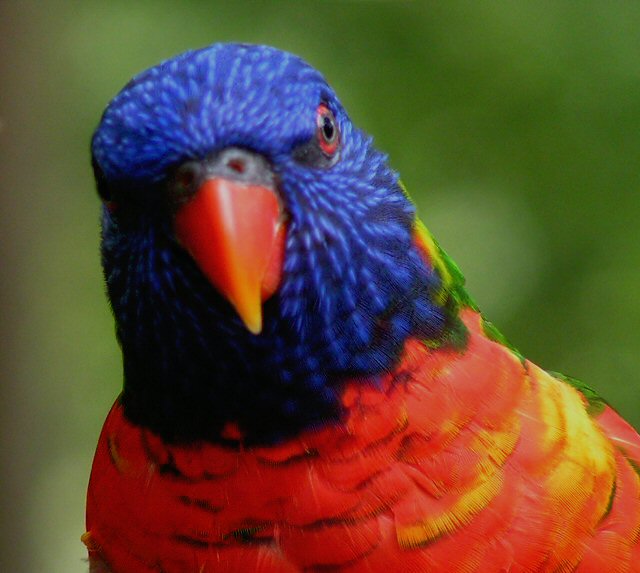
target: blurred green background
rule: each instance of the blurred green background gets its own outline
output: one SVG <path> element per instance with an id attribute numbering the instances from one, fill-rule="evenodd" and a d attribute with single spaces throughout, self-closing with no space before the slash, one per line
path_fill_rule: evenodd
<path id="1" fill-rule="evenodd" d="M 104 418 L 121 385 L 120 361 L 99 267 L 98 203 L 89 168 L 88 141 L 104 106 L 134 73 L 188 48 L 226 40 L 268 43 L 301 55 L 325 73 L 357 123 L 375 136 L 378 146 L 388 152 L 419 205 L 423 219 L 465 271 L 470 288 L 486 313 L 526 355 L 541 365 L 582 378 L 603 393 L 631 421 L 640 426 L 640 301 L 640 194 L 640 2 L 347 2 L 98 2 L 0 2 L 0 147 L 2 287 L 0 293 L 2 324 L 2 514 L 0 571 L 10 572 L 78 573 L 87 570 L 79 537 L 83 530 L 84 495 L 95 443 Z"/>

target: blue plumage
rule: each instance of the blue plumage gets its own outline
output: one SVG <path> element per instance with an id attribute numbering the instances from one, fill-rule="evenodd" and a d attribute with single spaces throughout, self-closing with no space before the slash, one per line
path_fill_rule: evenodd
<path id="1" fill-rule="evenodd" d="M 408 335 L 438 338 L 445 322 L 445 312 L 430 299 L 438 278 L 422 259 L 413 242 L 414 211 L 387 162 L 363 133 L 354 128 L 337 98 L 320 74 L 296 57 L 269 47 L 221 44 L 179 56 L 135 77 L 109 105 L 95 134 L 92 149 L 101 194 L 119 205 L 116 211 L 103 210 L 103 264 L 124 357 L 125 379 L 124 404 L 127 415 L 173 441 L 220 440 L 226 422 L 238 424 L 247 442 L 273 442 L 341 415 L 336 391 L 346 378 L 376 374 L 392 368 Z M 201 159 L 230 146 L 248 149 L 263 155 L 271 165 L 288 221 L 282 284 L 275 295 L 264 304 L 264 331 L 258 336 L 249 333 L 226 300 L 218 294 L 174 236 L 167 186 L 172 173 L 184 161 Z M 341 147 L 335 163 L 315 163 L 308 149 L 316 133 L 316 110 L 321 101 L 334 113 L 341 135 Z"/>
<path id="2" fill-rule="evenodd" d="M 94 156 L 108 178 L 142 182 L 159 181 L 165 176 L 167 169 L 189 158 L 204 157 L 213 149 L 234 145 L 245 146 L 278 160 L 287 157 L 295 145 L 309 139 L 315 130 L 315 119 L 308 109 L 309 102 L 318 102 L 332 92 L 320 74 L 295 56 L 269 47 L 220 44 L 199 50 L 187 52 L 137 75 L 110 103 L 94 136 L 92 145 Z M 344 114 L 337 99 L 332 95 L 335 111 Z"/>

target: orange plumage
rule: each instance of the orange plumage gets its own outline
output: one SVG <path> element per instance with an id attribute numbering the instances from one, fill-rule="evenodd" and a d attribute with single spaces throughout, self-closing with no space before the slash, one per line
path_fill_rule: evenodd
<path id="1" fill-rule="evenodd" d="M 322 75 L 295 56 L 264 46 L 220 44 L 180 55 L 135 77 L 109 104 L 92 141 L 92 154 L 99 194 L 104 201 L 102 259 L 124 365 L 124 391 L 108 416 L 98 445 L 88 492 L 86 543 L 93 573 L 640 573 L 640 436 L 589 388 L 572 379 L 544 371 L 521 356 L 481 314 L 465 290 L 463 276 L 415 216 L 415 209 L 385 157 L 353 123 Z"/>
<path id="2" fill-rule="evenodd" d="M 470 336 L 464 353 L 445 348 L 431 349 L 417 339 L 408 343 L 400 366 L 374 388 L 361 383 L 346 385 L 342 399 L 349 413 L 345 424 L 308 433 L 276 447 L 258 447 L 237 451 L 214 445 L 169 447 L 150 432 L 129 424 L 117 402 L 106 422 L 96 454 L 88 500 L 88 547 L 122 573 L 197 571 L 203 573 L 247 571 L 289 573 L 306 571 L 375 572 L 395 571 L 502 572 L 552 572 L 561 571 L 627 573 L 640 571 L 640 480 L 636 464 L 640 463 L 640 437 L 608 407 L 595 419 L 588 415 L 585 396 L 484 335 L 481 316 L 470 309 L 462 313 Z"/>

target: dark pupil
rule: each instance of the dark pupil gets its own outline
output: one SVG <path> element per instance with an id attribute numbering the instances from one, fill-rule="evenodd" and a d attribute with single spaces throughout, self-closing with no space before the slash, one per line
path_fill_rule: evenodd
<path id="1" fill-rule="evenodd" d="M 323 120 L 322 129 L 324 137 L 328 142 L 331 142 L 335 134 L 335 130 L 334 125 L 332 119 L 328 116 L 324 116 Z"/>

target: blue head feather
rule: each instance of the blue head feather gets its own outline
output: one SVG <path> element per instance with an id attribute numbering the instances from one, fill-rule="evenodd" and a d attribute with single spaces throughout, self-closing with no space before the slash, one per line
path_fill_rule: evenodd
<path id="1" fill-rule="evenodd" d="M 405 340 L 410 336 L 437 338 L 443 331 L 445 312 L 431 300 L 438 280 L 413 244 L 414 210 L 383 155 L 374 149 L 371 139 L 353 126 L 337 97 L 320 74 L 297 57 L 265 46 L 220 44 L 181 55 L 136 76 L 110 103 L 93 138 L 92 148 L 100 192 L 116 197 L 120 207 L 115 214 L 103 210 L 103 264 L 124 358 L 125 378 L 124 405 L 127 416 L 175 441 L 219 440 L 227 422 L 238 424 L 248 442 L 269 443 L 341 417 L 340 385 L 355 376 L 370 381 L 396 364 Z M 214 151 L 233 146 L 246 148 L 263 155 L 270 162 L 289 218 L 282 280 L 278 292 L 264 304 L 264 331 L 256 337 L 248 332 L 228 303 L 217 293 L 173 236 L 171 218 L 165 199 L 168 173 L 184 161 L 205 158 Z M 316 111 L 321 101 L 333 111 L 341 134 L 339 158 L 333 165 L 315 166 L 300 160 L 297 150 L 315 140 Z"/>

